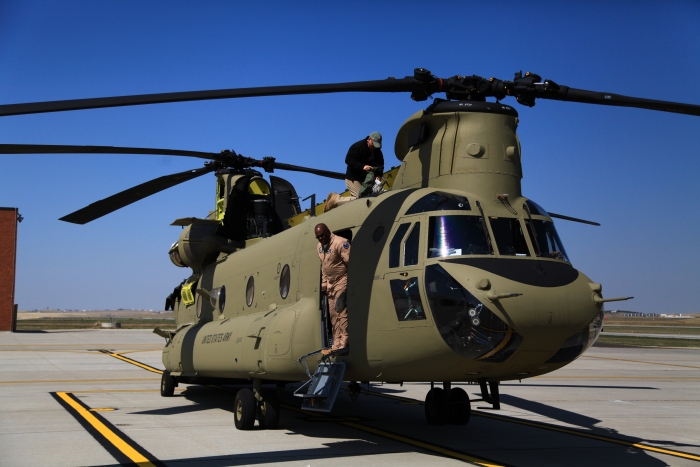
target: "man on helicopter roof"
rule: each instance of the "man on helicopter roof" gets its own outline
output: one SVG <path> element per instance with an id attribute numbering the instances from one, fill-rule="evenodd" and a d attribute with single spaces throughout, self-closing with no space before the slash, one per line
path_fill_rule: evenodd
<path id="1" fill-rule="evenodd" d="M 315 237 L 319 240 L 318 253 L 321 262 L 322 282 L 322 290 L 327 294 L 331 320 L 333 339 L 333 344 L 331 348 L 322 350 L 322 355 L 347 355 L 349 351 L 348 344 L 346 292 L 347 284 L 347 273 L 350 251 L 350 245 L 347 239 L 333 234 L 325 224 L 321 223 L 315 226 Z"/>
<path id="2" fill-rule="evenodd" d="M 346 156 L 345 161 L 347 165 L 346 176 L 346 186 L 350 192 L 350 197 L 341 197 L 336 193 L 329 193 L 325 206 L 325 212 L 340 205 L 356 199 L 362 196 L 363 183 L 371 172 L 375 181 L 381 185 L 381 178 L 384 172 L 384 163 L 383 154 L 381 150 L 382 142 L 382 135 L 378 132 L 372 132 L 369 136 L 351 145 Z"/>

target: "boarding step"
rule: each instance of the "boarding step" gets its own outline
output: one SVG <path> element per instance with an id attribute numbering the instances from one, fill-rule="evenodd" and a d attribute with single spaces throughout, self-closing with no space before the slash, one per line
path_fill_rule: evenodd
<path id="1" fill-rule="evenodd" d="M 320 362 L 311 378 L 294 392 L 295 397 L 303 397 L 302 409 L 307 410 L 321 412 L 330 412 L 332 409 L 341 385 L 346 367 L 345 362 L 338 362 L 334 363 L 326 362 Z"/>

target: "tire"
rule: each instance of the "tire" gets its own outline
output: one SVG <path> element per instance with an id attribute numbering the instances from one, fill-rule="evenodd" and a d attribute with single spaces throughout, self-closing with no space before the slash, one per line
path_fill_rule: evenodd
<path id="1" fill-rule="evenodd" d="M 440 388 L 432 388 L 426 396 L 425 405 L 425 414 L 427 422 L 431 425 L 444 425 L 448 423 L 449 417 L 449 407 L 447 403 L 444 390 Z"/>
<path id="2" fill-rule="evenodd" d="M 243 388 L 238 391 L 235 398 L 234 407 L 234 422 L 237 429 L 242 430 L 250 430 L 253 428 L 256 416 L 257 408 L 257 402 L 250 388 Z"/>
<path id="3" fill-rule="evenodd" d="M 455 425 L 465 425 L 469 422 L 471 411 L 470 401 L 467 393 L 461 388 L 457 387 L 451 389 L 450 397 L 449 423 Z"/>
<path id="4" fill-rule="evenodd" d="M 169 397 L 173 396 L 175 387 L 177 386 L 177 382 L 175 378 L 171 376 L 169 371 L 165 370 L 162 374 L 160 391 L 162 397 Z"/>
<path id="5" fill-rule="evenodd" d="M 279 424 L 280 412 L 280 405 L 278 396 L 275 390 L 267 389 L 262 392 L 264 400 L 260 405 L 257 418 L 260 426 L 263 429 L 277 429 Z"/>

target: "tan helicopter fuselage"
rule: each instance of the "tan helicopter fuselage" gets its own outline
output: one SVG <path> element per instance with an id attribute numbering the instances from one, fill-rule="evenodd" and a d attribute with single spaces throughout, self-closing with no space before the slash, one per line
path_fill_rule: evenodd
<path id="1" fill-rule="evenodd" d="M 601 287 L 572 267 L 563 255 L 550 254 L 534 226 L 552 222 L 547 213 L 528 209 L 520 189 L 521 170 L 520 147 L 516 134 L 517 115 L 512 108 L 499 104 L 450 102 L 413 116 L 400 129 L 394 151 L 402 162 L 390 192 L 347 203 L 315 217 L 300 216 L 289 229 L 268 237 L 251 239 L 232 253 L 220 253 L 218 259 L 200 269 L 193 303 L 177 302 L 176 311 L 177 331 L 163 350 L 163 363 L 173 376 L 184 378 L 217 378 L 298 381 L 307 379 L 304 368 L 295 360 L 322 347 L 320 265 L 313 227 L 321 222 L 351 242 L 347 295 L 350 355 L 334 358 L 347 363 L 346 381 L 495 381 L 520 379 L 550 372 L 572 361 L 594 342 L 601 328 Z M 464 243 L 464 248 L 448 248 L 449 236 L 462 231 L 450 226 L 467 226 L 477 238 L 480 225 L 487 243 L 480 246 Z M 516 253 L 502 244 L 504 225 L 520 236 Z M 225 302 L 209 299 L 207 294 L 225 287 Z M 438 204 L 425 201 L 438 198 Z"/>

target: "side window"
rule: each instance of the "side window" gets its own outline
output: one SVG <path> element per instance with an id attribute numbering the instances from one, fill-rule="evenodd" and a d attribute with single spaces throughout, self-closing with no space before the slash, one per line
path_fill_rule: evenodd
<path id="1" fill-rule="evenodd" d="M 519 256 L 530 256 L 524 234 L 518 219 L 512 218 L 502 218 L 490 217 L 489 219 L 500 255 Z"/>
<path id="2" fill-rule="evenodd" d="M 418 277 L 403 279 L 395 279 L 390 281 L 391 291 L 397 317 L 399 321 L 425 320 L 426 318 L 423 310 L 422 303 L 418 286 Z"/>
<path id="3" fill-rule="evenodd" d="M 403 265 L 406 266 L 414 265 L 418 264 L 419 246 L 420 226 L 420 222 L 416 222 L 413 227 L 404 244 L 404 260 Z"/>
<path id="4" fill-rule="evenodd" d="M 401 242 L 410 224 L 411 223 L 405 223 L 400 225 L 391 241 L 390 245 L 389 258 L 389 268 L 398 267 L 400 264 L 400 250 Z"/>

